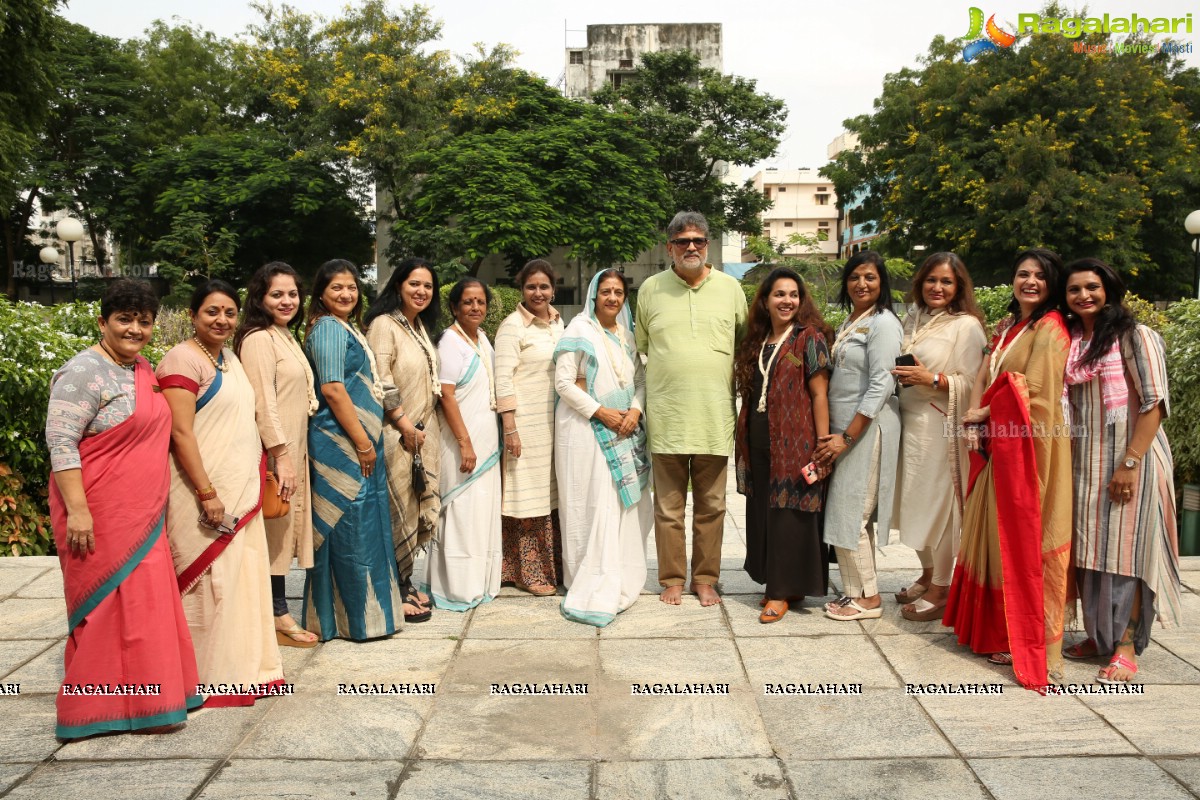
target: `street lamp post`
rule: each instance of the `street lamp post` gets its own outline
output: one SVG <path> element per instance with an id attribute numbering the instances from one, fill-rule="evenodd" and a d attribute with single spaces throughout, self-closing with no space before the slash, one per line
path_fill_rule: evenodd
<path id="1" fill-rule="evenodd" d="M 50 265 L 52 264 L 57 265 L 61 256 L 58 250 L 52 246 L 45 246 L 39 252 L 39 258 L 43 264 Z M 55 303 L 54 288 L 54 283 L 52 275 L 49 282 L 51 295 L 50 301 L 52 305 Z"/>
<path id="2" fill-rule="evenodd" d="M 1200 209 L 1190 213 L 1185 220 L 1184 225 L 1187 232 L 1193 238 L 1192 247 L 1194 254 L 1194 265 L 1193 296 L 1200 299 Z"/>
<path id="3" fill-rule="evenodd" d="M 72 301 L 77 300 L 77 284 L 73 251 L 74 243 L 82 239 L 84 232 L 83 226 L 77 219 L 66 217 L 57 223 L 56 230 L 57 237 L 68 244 L 70 273 L 72 286 Z"/>

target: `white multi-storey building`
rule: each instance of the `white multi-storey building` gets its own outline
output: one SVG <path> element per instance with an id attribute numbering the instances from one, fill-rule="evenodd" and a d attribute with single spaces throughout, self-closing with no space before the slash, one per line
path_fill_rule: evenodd
<path id="1" fill-rule="evenodd" d="M 836 196 L 830 181 L 818 175 L 817 170 L 805 168 L 799 169 L 768 168 L 755 174 L 752 179 L 755 187 L 774 203 L 762 216 L 763 233 L 777 243 L 785 242 L 793 234 L 804 234 L 820 240 L 811 246 L 797 245 L 787 248 L 784 254 L 829 259 L 837 258 L 839 250 L 837 238 L 838 213 Z"/>

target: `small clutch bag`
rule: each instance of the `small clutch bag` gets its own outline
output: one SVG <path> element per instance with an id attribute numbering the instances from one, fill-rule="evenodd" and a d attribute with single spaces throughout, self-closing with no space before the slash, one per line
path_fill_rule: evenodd
<path id="1" fill-rule="evenodd" d="M 283 517 L 290 513 L 290 503 L 282 499 L 279 493 L 279 487 L 278 480 L 272 471 L 266 471 L 266 483 L 263 491 L 262 506 L 263 519 L 275 519 Z"/>

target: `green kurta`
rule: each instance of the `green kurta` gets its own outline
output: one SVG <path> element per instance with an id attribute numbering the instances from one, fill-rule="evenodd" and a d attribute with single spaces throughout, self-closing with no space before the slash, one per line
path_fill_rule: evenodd
<path id="1" fill-rule="evenodd" d="M 734 352 L 745 331 L 748 305 L 739 282 L 730 276 L 713 269 L 697 287 L 691 287 L 671 269 L 651 277 L 639 288 L 635 326 L 635 339 L 638 352 L 646 355 L 647 401 L 646 413 L 651 453 L 729 455 L 732 449 L 735 420 L 733 381 Z"/>

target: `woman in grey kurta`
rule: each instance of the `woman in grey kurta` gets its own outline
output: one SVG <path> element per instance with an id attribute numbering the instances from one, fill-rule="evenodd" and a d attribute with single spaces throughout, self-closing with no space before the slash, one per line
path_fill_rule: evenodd
<path id="1" fill-rule="evenodd" d="M 903 328 L 891 308 L 890 284 L 883 260 L 875 251 L 863 251 L 851 258 L 844 267 L 839 301 L 851 312 L 837 332 L 831 352 L 833 370 L 829 385 L 830 435 L 821 438 L 814 460 L 834 467 L 826 503 L 823 534 L 825 542 L 835 547 L 844 596 L 826 606 L 826 615 L 835 620 L 878 618 L 882 613 L 875 572 L 874 551 L 876 538 L 886 545 L 890 534 L 900 427 L 900 419 L 892 370 L 902 347 Z M 877 519 L 875 533 L 868 533 L 868 523 L 874 514 Z"/>

